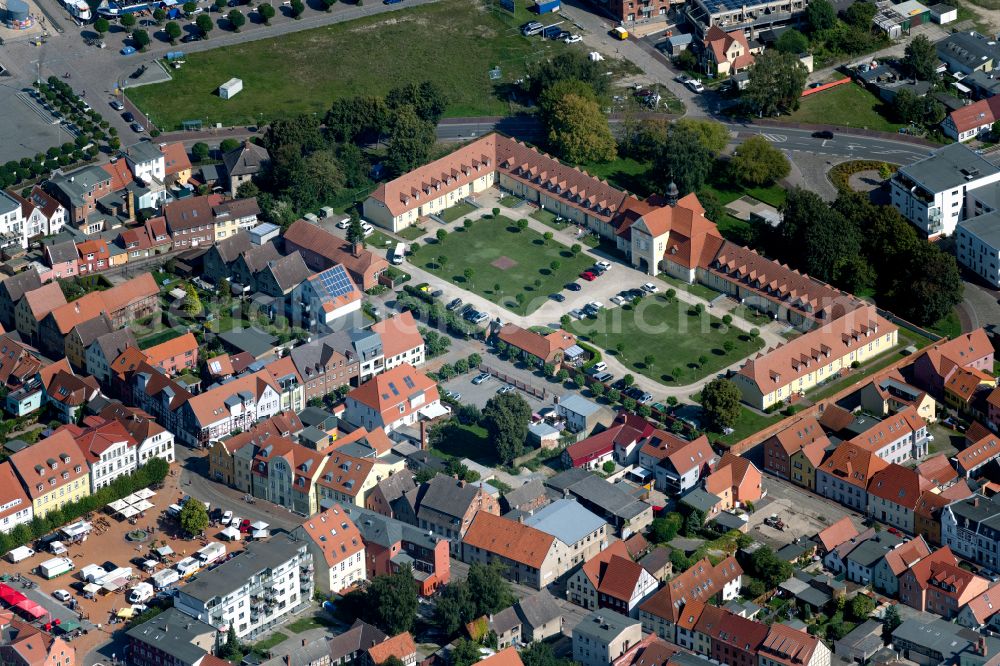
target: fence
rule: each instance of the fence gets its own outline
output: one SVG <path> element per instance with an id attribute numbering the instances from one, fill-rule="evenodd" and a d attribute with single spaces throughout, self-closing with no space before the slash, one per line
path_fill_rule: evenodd
<path id="1" fill-rule="evenodd" d="M 850 83 L 851 79 L 848 77 L 818 86 L 814 88 L 809 88 L 803 91 L 801 97 L 805 97 L 825 91 L 838 86 Z"/>

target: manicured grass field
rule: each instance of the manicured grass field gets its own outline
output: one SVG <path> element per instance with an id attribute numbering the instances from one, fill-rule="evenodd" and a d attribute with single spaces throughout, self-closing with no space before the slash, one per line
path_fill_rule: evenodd
<path id="1" fill-rule="evenodd" d="M 441 212 L 438 216 L 447 222 L 452 222 L 467 214 L 475 212 L 478 209 L 465 201 L 461 201 L 456 204 Z"/>
<path id="2" fill-rule="evenodd" d="M 888 111 L 888 106 L 874 95 L 857 84 L 849 83 L 807 97 L 802 100 L 799 110 L 788 116 L 781 116 L 779 120 L 795 122 L 862 128 L 896 133 L 903 125 L 892 121 L 882 113 Z"/>
<path id="3" fill-rule="evenodd" d="M 722 321 L 704 312 L 700 315 L 688 304 L 658 296 L 641 300 L 638 308 L 627 307 L 603 309 L 597 317 L 573 322 L 569 329 L 583 340 L 607 350 L 626 366 L 659 382 L 671 385 L 689 384 L 732 364 L 763 347 L 762 339 L 753 340 L 738 329 L 725 326 Z M 725 343 L 731 343 L 732 351 L 725 351 Z M 646 355 L 651 356 L 651 366 L 646 364 Z M 624 352 L 616 351 L 620 345 Z"/>
<path id="4" fill-rule="evenodd" d="M 511 219 L 500 217 L 494 220 L 476 220 L 469 229 L 461 228 L 450 233 L 440 242 L 427 240 L 410 259 L 413 264 L 446 278 L 462 288 L 478 294 L 518 314 L 528 314 L 542 305 L 550 293 L 562 290 L 564 284 L 574 280 L 580 272 L 591 265 L 590 260 L 582 255 L 574 256 L 568 247 L 554 240 L 546 241 L 542 235 L 530 229 L 519 231 Z M 464 276 L 467 269 L 473 270 L 471 281 Z M 440 264 L 440 257 L 445 257 L 444 268 Z M 558 262 L 558 268 L 552 269 L 553 261 Z M 517 301 L 518 294 L 523 294 L 523 301 Z"/>
<path id="5" fill-rule="evenodd" d="M 188 55 L 183 69 L 171 71 L 173 81 L 130 89 L 129 96 L 163 131 L 179 129 L 182 121 L 200 119 L 206 124 L 252 124 L 302 113 L 325 114 L 334 99 L 355 95 L 382 95 L 395 85 L 430 79 L 450 95 L 446 116 L 503 115 L 511 109 L 496 93 L 523 75 L 527 63 L 569 47 L 557 41 L 521 37 L 517 17 L 500 18 L 478 2 L 444 1 L 263 40 Z M 243 79 L 245 89 L 231 100 L 220 99 L 216 87 L 233 76 Z M 499 65 L 502 77 L 493 82 L 487 72 Z"/>
<path id="6" fill-rule="evenodd" d="M 254 645 L 254 648 L 262 652 L 265 652 L 278 645 L 288 639 L 287 635 L 280 632 L 276 632 L 269 637 L 261 641 Z"/>
<path id="7" fill-rule="evenodd" d="M 495 446 L 491 445 L 486 429 L 476 425 L 461 425 L 456 420 L 443 425 L 445 429 L 441 441 L 431 448 L 432 452 L 446 459 L 457 459 L 468 458 L 485 465 L 492 466 L 499 464 L 499 460 Z"/>

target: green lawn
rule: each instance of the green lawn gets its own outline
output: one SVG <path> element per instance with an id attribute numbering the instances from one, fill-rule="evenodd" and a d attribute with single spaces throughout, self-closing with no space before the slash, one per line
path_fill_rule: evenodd
<path id="1" fill-rule="evenodd" d="M 763 414 L 741 405 L 741 412 L 731 434 L 726 435 L 721 432 L 709 431 L 709 438 L 714 443 L 719 443 L 728 447 L 761 430 L 784 417 L 777 413 L 769 415 Z"/>
<path id="2" fill-rule="evenodd" d="M 720 292 L 699 283 L 689 284 L 677 278 L 661 273 L 658 277 L 668 283 L 677 291 L 686 291 L 706 301 L 711 301 L 720 295 Z"/>
<path id="3" fill-rule="evenodd" d="M 188 55 L 183 69 L 171 71 L 173 81 L 131 89 L 128 96 L 163 130 L 180 129 L 181 121 L 199 119 L 208 124 L 251 124 L 301 113 L 325 114 L 334 99 L 355 95 L 382 95 L 395 85 L 429 78 L 449 94 L 447 117 L 503 115 L 511 111 L 510 104 L 497 94 L 525 74 L 526 64 L 571 47 L 556 41 L 521 37 L 519 17 L 489 12 L 481 2 L 443 1 L 309 30 Z M 243 79 L 245 89 L 232 100 L 222 100 L 216 92 L 219 85 L 233 76 Z M 487 73 L 499 65 L 502 77 L 494 82 Z"/>
<path id="4" fill-rule="evenodd" d="M 426 229 L 415 225 L 407 227 L 396 233 L 401 237 L 410 241 L 414 241 L 426 234 Z"/>
<path id="5" fill-rule="evenodd" d="M 440 426 L 444 429 L 441 439 L 431 446 L 431 452 L 447 460 L 468 458 L 484 465 L 494 466 L 500 463 L 495 446 L 491 446 L 486 429 L 475 425 L 462 425 L 453 420 Z"/>
<path id="6" fill-rule="evenodd" d="M 280 632 L 276 632 L 269 637 L 255 644 L 254 649 L 261 652 L 265 652 L 273 648 L 288 639 L 287 635 Z"/>
<path id="7" fill-rule="evenodd" d="M 530 229 L 519 231 L 511 219 L 500 217 L 494 220 L 478 220 L 468 229 L 461 228 L 448 234 L 442 242 L 427 242 L 409 259 L 413 264 L 450 280 L 457 285 L 502 305 L 513 312 L 524 315 L 532 312 L 545 302 L 549 294 L 561 290 L 564 284 L 571 281 L 591 263 L 584 255 L 574 256 L 568 247 L 554 240 L 546 242 L 542 235 Z M 474 272 L 471 281 L 464 276 L 468 268 Z M 441 256 L 446 258 L 444 268 L 438 263 Z M 558 262 L 558 268 L 551 268 L 553 262 Z M 498 264 L 512 262 L 505 268 Z M 518 295 L 523 295 L 519 302 Z"/>
<path id="8" fill-rule="evenodd" d="M 946 337 L 953 338 L 961 335 L 962 331 L 961 323 L 958 317 L 957 312 L 953 310 L 946 316 L 929 328 L 932 332 Z"/>
<path id="9" fill-rule="evenodd" d="M 288 624 L 285 628 L 294 633 L 301 633 L 313 628 L 327 628 L 335 625 L 335 623 L 325 617 L 315 615 L 300 618 Z"/>
<path id="10" fill-rule="evenodd" d="M 760 349 L 764 344 L 760 339 L 752 340 L 738 329 L 726 327 L 721 321 L 705 312 L 699 315 L 688 304 L 658 296 L 641 300 L 638 308 L 627 307 L 603 309 L 597 317 L 573 322 L 569 329 L 583 340 L 600 347 L 631 369 L 659 382 L 671 385 L 689 384 L 732 364 Z M 732 351 L 724 351 L 725 343 L 732 343 Z M 646 355 L 651 356 L 652 365 L 646 365 Z M 621 353 L 615 351 L 620 344 L 625 350 Z"/>
<path id="11" fill-rule="evenodd" d="M 849 83 L 804 98 L 798 111 L 779 119 L 786 121 L 872 129 L 896 133 L 903 124 L 892 122 L 885 113 L 889 107 L 874 95 L 857 84 Z"/>
<path id="12" fill-rule="evenodd" d="M 376 228 L 375 229 L 372 234 L 365 238 L 365 243 L 368 249 L 374 250 L 392 248 L 398 242 Z"/>
<path id="13" fill-rule="evenodd" d="M 184 331 L 172 329 L 166 329 L 168 330 L 163 330 L 138 341 L 139 348 L 143 350 L 168 341 L 183 335 Z"/>
<path id="14" fill-rule="evenodd" d="M 557 230 L 562 230 L 570 226 L 570 222 L 563 218 L 558 221 L 556 220 L 557 215 L 549 210 L 543 209 L 537 209 L 529 216 L 540 222 Z"/>
<path id="15" fill-rule="evenodd" d="M 613 161 L 601 163 L 587 163 L 579 164 L 580 168 L 592 175 L 605 180 L 619 188 L 627 190 L 643 198 L 658 190 L 648 182 L 653 167 L 652 163 L 644 163 L 628 157 L 619 157 Z"/>
<path id="16" fill-rule="evenodd" d="M 452 222 L 467 214 L 472 213 L 478 210 L 475 206 L 465 201 L 461 201 L 438 214 L 438 216 L 447 222 Z"/>

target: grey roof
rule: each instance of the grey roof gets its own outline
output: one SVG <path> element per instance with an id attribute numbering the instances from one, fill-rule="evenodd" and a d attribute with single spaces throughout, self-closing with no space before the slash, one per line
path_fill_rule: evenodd
<path id="1" fill-rule="evenodd" d="M 361 650 L 386 640 L 389 637 L 376 627 L 358 619 L 354 623 L 349 630 L 332 638 L 328 643 L 329 653 L 333 663 L 339 663 L 343 659 Z"/>
<path id="2" fill-rule="evenodd" d="M 956 62 L 964 69 L 971 70 L 983 66 L 991 60 L 995 60 L 1000 52 L 995 42 L 989 37 L 973 32 L 956 32 L 937 42 L 936 47 L 938 56 L 943 60 Z"/>
<path id="3" fill-rule="evenodd" d="M 960 652 L 976 640 L 977 634 L 967 629 L 939 618 L 925 615 L 920 617 L 905 620 L 896 630 L 892 632 L 893 641 L 902 640 L 915 647 L 925 654 L 941 655 L 945 661 L 950 662 L 952 657 Z"/>
<path id="4" fill-rule="evenodd" d="M 544 421 L 530 424 L 528 427 L 529 432 L 540 440 L 546 437 L 554 434 L 558 435 L 561 431 L 557 428 Z"/>
<path id="5" fill-rule="evenodd" d="M 339 446 L 335 446 L 335 450 L 349 456 L 362 459 L 369 458 L 373 458 L 377 457 L 377 452 L 371 447 L 362 442 L 354 441 Z M 320 432 L 324 437 L 329 436 L 315 428 L 311 429 Z M 306 436 L 305 430 L 300 437 Z"/>
<path id="6" fill-rule="evenodd" d="M 551 594 L 546 589 L 522 599 L 514 606 L 523 623 L 533 628 L 542 626 L 563 615 L 562 611 Z"/>
<path id="7" fill-rule="evenodd" d="M 234 261 L 240 256 L 251 248 L 252 244 L 250 235 L 245 231 L 241 230 L 234 235 L 220 241 L 214 246 L 220 257 L 224 263 L 228 264 Z"/>
<path id="8" fill-rule="evenodd" d="M 970 182 L 969 178 L 975 179 L 1000 173 L 1000 169 L 979 155 L 965 144 L 953 143 L 936 150 L 933 154 L 914 163 L 900 168 L 899 173 L 916 182 L 932 192 L 939 192 L 959 187 Z"/>
<path id="9" fill-rule="evenodd" d="M 381 491 L 386 501 L 392 503 L 404 497 L 405 493 L 416 488 L 416 483 L 412 472 L 408 469 L 404 469 L 399 472 L 379 481 L 377 486 Z"/>
<path id="10" fill-rule="evenodd" d="M 631 520 L 648 509 L 648 504 L 636 498 L 617 484 L 612 484 L 581 468 L 575 468 L 561 473 L 545 481 L 546 485 L 562 492 L 568 492 L 595 507 L 601 507 L 607 514 L 623 520 Z"/>
<path id="11" fill-rule="evenodd" d="M 164 159 L 163 154 L 158 145 L 148 140 L 144 140 L 126 147 L 121 152 L 133 161 L 140 163 Z"/>
<path id="12" fill-rule="evenodd" d="M 233 557 L 213 570 L 205 572 L 182 588 L 182 593 L 206 603 L 217 597 L 223 597 L 241 588 L 253 576 L 263 571 L 274 568 L 293 558 L 301 548 L 305 547 L 305 542 L 292 540 L 288 535 L 278 533 L 267 541 L 254 541 L 249 543 L 243 552 Z"/>
<path id="13" fill-rule="evenodd" d="M 8 194 L 6 191 L 0 190 L 0 215 L 10 213 L 20 209 L 22 204 Z"/>
<path id="14" fill-rule="evenodd" d="M 331 357 L 336 353 L 344 354 L 349 351 L 353 357 L 353 352 L 348 338 L 339 331 L 293 348 L 290 353 L 293 363 L 304 380 L 309 381 L 320 372 L 320 368 L 325 367 Z M 346 349 L 343 344 L 347 344 Z"/>
<path id="15" fill-rule="evenodd" d="M 267 267 L 270 262 L 283 258 L 273 241 L 269 241 L 263 245 L 253 245 L 242 254 L 246 265 L 253 275 Z"/>
<path id="16" fill-rule="evenodd" d="M 102 336 L 115 330 L 110 320 L 106 314 L 102 313 L 98 316 L 82 322 L 74 327 L 81 340 L 84 349 L 101 336 Z"/>
<path id="17" fill-rule="evenodd" d="M 443 537 L 432 533 L 396 519 L 387 517 L 364 508 L 346 504 L 340 506 L 348 515 L 359 530 L 365 543 L 374 543 L 387 549 L 402 541 L 409 542 L 427 549 L 433 550 Z"/>
<path id="18" fill-rule="evenodd" d="M 994 71 L 984 72 L 986 71 L 977 70 L 964 77 L 961 81 L 962 84 L 971 87 L 993 94 L 1000 92 L 1000 72 Z"/>
<path id="19" fill-rule="evenodd" d="M 854 649 L 862 648 L 867 654 L 873 652 L 882 646 L 883 642 L 881 637 L 884 625 L 880 622 L 876 620 L 866 620 L 837 642 Z M 877 639 L 877 644 L 867 642 L 874 637 Z"/>
<path id="20" fill-rule="evenodd" d="M 680 502 L 686 505 L 698 510 L 707 515 L 721 501 L 719 497 L 706 491 L 701 488 L 695 488 L 690 491 L 680 498 Z"/>
<path id="21" fill-rule="evenodd" d="M 300 253 L 296 251 L 290 255 L 268 262 L 266 269 L 270 270 L 279 288 L 286 292 L 298 285 L 312 274 Z"/>
<path id="22" fill-rule="evenodd" d="M 671 549 L 664 546 L 660 546 L 655 548 L 639 560 L 639 564 L 648 572 L 655 575 L 655 572 L 659 572 L 671 562 Z"/>
<path id="23" fill-rule="evenodd" d="M 508 607 L 493 615 L 492 619 L 490 622 L 490 628 L 499 635 L 501 635 L 521 625 L 521 620 L 513 607 Z"/>
<path id="24" fill-rule="evenodd" d="M 274 224 L 266 222 L 262 222 L 250 229 L 249 232 L 252 236 L 265 236 L 280 231 L 280 227 Z"/>
<path id="25" fill-rule="evenodd" d="M 977 524 L 983 524 L 995 530 L 1000 530 L 1000 496 L 996 495 L 988 498 L 976 493 L 972 497 L 954 502 L 947 507 L 958 518 L 964 518 L 969 524 L 969 530 L 977 531 Z"/>
<path id="26" fill-rule="evenodd" d="M 75 242 L 71 240 L 66 240 L 53 243 L 47 246 L 47 251 L 51 262 L 56 263 L 62 263 L 75 261 L 79 256 L 77 251 Z"/>
<path id="27" fill-rule="evenodd" d="M 778 550 L 775 554 L 780 560 L 787 562 L 792 562 L 800 558 L 805 554 L 806 550 L 803 546 L 795 543 L 789 543 Z"/>
<path id="28" fill-rule="evenodd" d="M 247 141 L 241 146 L 223 154 L 222 158 L 226 171 L 230 176 L 237 175 L 255 175 L 261 171 L 264 164 L 270 161 L 270 157 L 268 151 L 262 147 Z"/>
<path id="29" fill-rule="evenodd" d="M 902 542 L 902 539 L 886 531 L 878 533 L 873 537 L 865 541 L 852 550 L 845 559 L 856 563 L 866 568 L 871 568 L 891 550 Z"/>
<path id="30" fill-rule="evenodd" d="M 603 609 L 592 612 L 583 618 L 573 631 L 573 638 L 575 642 L 578 635 L 587 636 L 601 643 L 606 644 L 618 636 L 629 627 L 640 624 L 638 620 L 607 609 Z"/>
<path id="31" fill-rule="evenodd" d="M 270 334 L 253 328 L 231 330 L 218 335 L 222 341 L 240 352 L 245 351 L 257 358 L 272 352 L 278 338 Z"/>
<path id="32" fill-rule="evenodd" d="M 111 175 L 99 166 L 95 165 L 88 165 L 71 172 L 54 174 L 50 177 L 48 182 L 50 186 L 62 192 L 72 205 L 81 206 L 85 204 L 85 195 L 89 192 L 93 191 L 98 183 L 111 181 Z"/>
<path id="33" fill-rule="evenodd" d="M 216 631 L 212 626 L 186 615 L 176 608 L 171 607 L 144 623 L 127 630 L 127 635 L 172 656 L 181 663 L 192 665 L 198 662 L 207 652 L 192 642 L 200 636 L 207 634 L 214 635 Z"/>
<path id="34" fill-rule="evenodd" d="M 330 652 L 329 641 L 326 637 L 321 637 L 297 646 L 283 656 L 276 656 L 262 662 L 260 666 L 287 666 L 287 664 L 306 664 L 327 663 Z"/>
<path id="35" fill-rule="evenodd" d="M 137 342 L 133 331 L 129 328 L 124 328 L 119 330 L 113 331 L 99 336 L 94 342 L 100 349 L 106 361 L 110 363 L 127 348 L 131 346 L 137 346 Z"/>
<path id="36" fill-rule="evenodd" d="M 595 413 L 601 409 L 599 405 L 575 393 L 571 393 L 559 400 L 558 407 L 585 417 Z"/>
<path id="37" fill-rule="evenodd" d="M 305 427 L 314 426 L 321 426 L 329 423 L 335 426 L 338 420 L 334 414 L 322 408 L 309 406 L 298 413 L 299 420 Z"/>
<path id="38" fill-rule="evenodd" d="M 728 511 L 722 511 L 711 520 L 718 526 L 728 531 L 734 529 L 742 529 L 746 526 L 748 521 L 745 517 L 737 515 Z"/>
<path id="39" fill-rule="evenodd" d="M 529 526 L 555 537 L 565 544 L 571 546 L 579 542 L 606 524 L 604 520 L 582 506 L 577 501 L 570 499 L 560 499 L 540 509 L 523 522 Z"/>
<path id="40" fill-rule="evenodd" d="M 418 504 L 418 514 L 426 508 L 442 514 L 460 519 L 464 517 L 469 507 L 481 491 L 479 487 L 455 479 L 451 477 L 439 474 L 428 481 L 423 488 Z"/>
<path id="41" fill-rule="evenodd" d="M 3 288 L 7 293 L 12 303 L 16 303 L 27 292 L 39 288 L 41 284 L 40 278 L 38 272 L 34 270 L 27 270 L 5 278 L 2 282 Z"/>
<path id="42" fill-rule="evenodd" d="M 516 508 L 535 501 L 545 494 L 544 484 L 539 479 L 532 479 L 521 486 L 512 490 L 504 495 L 504 499 L 509 507 Z"/>
<path id="43" fill-rule="evenodd" d="M 681 666 L 715 666 L 716 662 L 706 657 L 699 655 L 682 652 L 679 652 L 670 657 L 670 664 Z"/>
<path id="44" fill-rule="evenodd" d="M 987 213 L 959 222 L 958 227 L 965 230 L 970 234 L 992 248 L 1000 249 L 1000 210 L 996 210 L 992 212 Z"/>

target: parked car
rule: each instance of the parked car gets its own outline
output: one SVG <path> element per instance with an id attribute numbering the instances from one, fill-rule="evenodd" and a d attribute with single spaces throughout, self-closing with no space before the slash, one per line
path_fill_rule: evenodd
<path id="1" fill-rule="evenodd" d="M 613 266 L 610 262 L 604 260 L 596 262 L 595 266 L 600 268 L 605 271 L 610 269 Z"/>
<path id="2" fill-rule="evenodd" d="M 611 297 L 610 301 L 615 304 L 621 306 L 629 301 L 623 296 L 619 294 Z"/>
<path id="3" fill-rule="evenodd" d="M 502 395 L 511 392 L 515 390 L 514 386 L 510 384 L 506 384 L 498 389 L 497 392 L 498 395 Z"/>
<path id="4" fill-rule="evenodd" d="M 116 100 L 111 100 L 110 105 L 114 110 L 119 111 L 123 110 L 124 106 L 120 101 Z"/>
<path id="5" fill-rule="evenodd" d="M 562 294 L 558 293 L 553 293 L 549 295 L 549 298 L 557 302 L 563 302 L 567 299 Z"/>
<path id="6" fill-rule="evenodd" d="M 479 312 L 471 321 L 476 324 L 480 324 L 486 322 L 490 318 L 488 314 L 483 312 Z"/>
<path id="7" fill-rule="evenodd" d="M 582 320 L 587 315 L 580 309 L 574 309 L 569 312 L 569 315 L 578 320 Z"/>
<path id="8" fill-rule="evenodd" d="M 431 292 L 431 296 L 435 298 L 439 298 L 443 295 L 444 291 L 440 289 L 436 289 Z"/>
<path id="9" fill-rule="evenodd" d="M 350 227 L 351 221 L 348 217 L 347 219 L 344 219 L 337 223 L 336 227 L 339 229 L 347 229 Z"/>
<path id="10" fill-rule="evenodd" d="M 610 381 L 615 377 L 611 373 L 607 372 L 601 372 L 593 375 L 593 379 L 600 382 L 605 383 Z"/>
<path id="11" fill-rule="evenodd" d="M 641 288 L 644 292 L 651 294 L 658 293 L 659 289 L 657 285 L 648 282 L 643 284 Z"/>
<path id="12" fill-rule="evenodd" d="M 239 529 L 241 533 L 248 533 L 251 528 L 251 522 L 249 518 L 244 518 L 240 524 Z"/>
<path id="13" fill-rule="evenodd" d="M 570 37 L 571 33 L 568 31 L 563 30 L 559 32 L 555 39 L 564 41 Z"/>
<path id="14" fill-rule="evenodd" d="M 581 291 L 583 286 L 578 283 L 572 282 L 566 284 L 565 287 L 567 290 L 574 291 Z"/>
<path id="15" fill-rule="evenodd" d="M 136 133 L 141 133 L 145 131 L 144 127 L 140 123 L 136 122 L 132 122 L 129 127 Z"/>
<path id="16" fill-rule="evenodd" d="M 702 94 L 705 90 L 704 86 L 699 80 L 691 79 L 687 84 L 690 89 L 697 94 Z"/>
<path id="17" fill-rule="evenodd" d="M 686 85 L 691 79 L 690 75 L 685 74 L 681 74 L 676 76 L 674 80 L 679 83 Z"/>
<path id="18" fill-rule="evenodd" d="M 65 602 L 69 601 L 72 597 L 68 591 L 64 589 L 57 589 L 52 592 L 52 596 L 56 599 L 61 602 Z"/>
<path id="19" fill-rule="evenodd" d="M 595 310 L 599 310 L 604 308 L 603 304 L 597 301 L 593 301 L 587 304 Z"/>
<path id="20" fill-rule="evenodd" d="M 823 130 L 821 131 L 817 131 L 812 133 L 812 137 L 815 138 L 828 140 L 834 138 L 833 132 L 828 130 Z"/>
<path id="21" fill-rule="evenodd" d="M 573 34 L 563 40 L 567 44 L 579 43 L 578 42 L 582 41 L 582 36 L 578 34 Z"/>
<path id="22" fill-rule="evenodd" d="M 595 374 L 603 372 L 607 370 L 607 365 L 604 361 L 599 361 L 593 365 L 590 369 L 590 374 Z"/>
<path id="23" fill-rule="evenodd" d="M 483 372 L 474 377 L 472 381 L 472 385 L 479 385 L 491 379 L 491 374 Z"/>
<path id="24" fill-rule="evenodd" d="M 186 35 L 181 39 L 182 43 L 189 43 L 199 41 L 203 38 L 201 34 L 192 32 Z"/>
<path id="25" fill-rule="evenodd" d="M 444 392 L 444 396 L 449 399 L 453 400 L 457 402 L 462 398 L 461 394 L 453 391 L 447 388 Z"/>
<path id="26" fill-rule="evenodd" d="M 592 272 L 588 270 L 581 273 L 579 277 L 587 281 L 593 281 L 596 279 L 596 275 Z"/>
<path id="27" fill-rule="evenodd" d="M 532 21 L 523 25 L 521 29 L 523 36 L 531 36 L 537 34 L 543 30 L 544 26 L 542 23 L 536 21 Z"/>
<path id="28" fill-rule="evenodd" d="M 460 307 L 463 303 L 462 299 L 456 297 L 446 305 L 446 310 L 453 311 Z"/>
<path id="29" fill-rule="evenodd" d="M 122 113 L 121 116 L 123 120 L 127 123 L 130 123 L 134 122 L 135 118 L 131 112 L 125 111 L 127 112 Z"/>
<path id="30" fill-rule="evenodd" d="M 232 521 L 233 516 L 233 512 L 230 510 L 226 510 L 223 514 L 221 521 L 220 521 L 222 525 L 228 526 Z"/>

